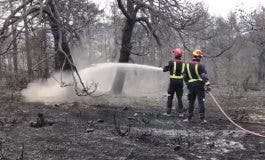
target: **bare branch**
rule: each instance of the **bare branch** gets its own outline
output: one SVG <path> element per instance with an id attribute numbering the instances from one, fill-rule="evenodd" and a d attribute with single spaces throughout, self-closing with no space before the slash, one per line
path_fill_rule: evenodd
<path id="1" fill-rule="evenodd" d="M 178 34 L 180 38 L 184 48 L 185 49 L 190 52 L 191 52 L 191 50 L 187 45 L 183 36 L 182 37 L 182 32 L 181 31 L 177 31 Z"/>
<path id="2" fill-rule="evenodd" d="M 220 56 L 225 53 L 225 52 L 229 50 L 234 46 L 235 42 L 235 40 L 233 43 L 224 49 L 218 54 L 213 56 L 209 56 L 205 55 L 206 58 L 216 58 Z"/>
<path id="3" fill-rule="evenodd" d="M 55 54 L 53 54 L 43 59 L 36 64 L 32 67 L 32 70 L 34 70 L 41 64 L 47 60 L 55 56 Z"/>
<path id="4" fill-rule="evenodd" d="M 12 14 L 9 15 L 6 19 L 4 23 L 2 29 L 1 27 L 0 34 L 1 36 L 4 35 L 4 32 L 9 26 L 18 21 L 18 20 L 15 20 L 11 21 L 20 10 L 21 10 L 27 5 L 32 2 L 33 2 L 33 0 L 29 0 L 27 1 L 18 7 L 14 10 L 13 9 Z M 34 7 L 30 9 L 29 10 L 29 11 L 21 16 L 20 16 L 19 20 L 22 20 L 22 19 L 33 11 Z"/>
<path id="5" fill-rule="evenodd" d="M 137 18 L 136 21 L 139 22 L 141 21 L 146 23 L 147 26 L 149 30 L 149 33 L 151 30 L 151 33 L 156 40 L 157 43 L 160 47 L 161 45 L 161 43 L 159 38 L 156 34 L 155 31 L 152 26 L 147 17 L 139 17 L 141 18 Z"/>
<path id="6" fill-rule="evenodd" d="M 124 6 L 124 5 L 121 0 L 117 0 L 118 4 L 119 7 L 123 14 L 125 15 L 127 19 L 132 19 L 132 18 L 128 13 Z"/>

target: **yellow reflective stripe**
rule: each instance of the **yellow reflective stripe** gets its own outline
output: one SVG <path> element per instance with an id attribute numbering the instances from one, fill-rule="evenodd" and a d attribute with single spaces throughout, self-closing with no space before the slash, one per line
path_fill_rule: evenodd
<path id="1" fill-rule="evenodd" d="M 179 76 L 170 75 L 170 78 L 179 79 L 183 79 L 183 75 Z"/>
<path id="2" fill-rule="evenodd" d="M 181 73 L 183 74 L 185 69 L 185 63 L 182 63 L 182 69 Z"/>
<path id="3" fill-rule="evenodd" d="M 197 79 L 191 79 L 187 82 L 190 82 L 201 81 L 203 80 Z"/>
<path id="4" fill-rule="evenodd" d="M 183 74 L 185 67 L 185 65 L 183 65 L 184 63 L 182 65 L 182 69 L 181 74 L 180 76 L 176 76 L 176 64 L 178 63 L 174 62 L 173 71 L 173 75 L 170 75 L 170 78 L 177 79 L 183 79 Z"/>
<path id="5" fill-rule="evenodd" d="M 195 72 L 197 76 L 198 80 L 202 80 L 201 76 L 199 75 L 198 68 L 199 65 L 197 63 L 195 66 Z"/>
<path id="6" fill-rule="evenodd" d="M 173 70 L 173 76 L 175 76 L 176 70 L 176 62 L 172 62 L 174 63 Z"/>
<path id="7" fill-rule="evenodd" d="M 188 82 L 202 81 L 202 80 L 198 72 L 198 64 L 195 64 L 195 72 L 198 78 L 199 79 L 193 79 L 193 76 L 192 78 L 190 70 L 190 66 L 191 65 L 187 64 L 187 72 L 188 70 L 189 81 Z"/>
<path id="8" fill-rule="evenodd" d="M 188 74 L 190 80 L 193 79 L 191 75 L 190 68 L 190 64 L 187 64 L 187 68 Z"/>

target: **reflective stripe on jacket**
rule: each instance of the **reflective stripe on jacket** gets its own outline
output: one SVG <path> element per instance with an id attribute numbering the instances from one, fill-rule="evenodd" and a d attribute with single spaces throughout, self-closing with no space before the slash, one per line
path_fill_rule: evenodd
<path id="1" fill-rule="evenodd" d="M 192 82 L 198 81 L 202 81 L 202 79 L 199 73 L 198 68 L 199 64 L 197 62 L 195 65 L 194 63 L 194 68 L 192 68 L 195 73 L 195 75 L 193 74 L 192 76 L 190 64 L 187 64 L 187 71 L 189 79 L 188 81 L 189 83 Z"/>
<path id="2" fill-rule="evenodd" d="M 169 77 L 173 79 L 183 79 L 183 75 L 185 68 L 185 63 L 182 63 L 181 66 L 181 73 L 176 73 L 177 67 L 177 62 L 174 61 L 173 64 L 173 68 L 172 75 L 171 73 Z"/>

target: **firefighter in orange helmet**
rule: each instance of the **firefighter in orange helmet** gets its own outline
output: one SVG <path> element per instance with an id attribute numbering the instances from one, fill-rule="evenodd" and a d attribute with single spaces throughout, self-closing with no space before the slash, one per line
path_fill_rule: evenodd
<path id="1" fill-rule="evenodd" d="M 178 112 L 180 117 L 183 117 L 183 105 L 182 101 L 183 91 L 183 75 L 185 68 L 185 63 L 183 63 L 181 59 L 183 52 L 183 50 L 179 48 L 175 48 L 172 52 L 174 59 L 168 62 L 168 65 L 163 68 L 164 73 L 165 72 L 169 71 L 170 73 L 169 77 L 170 79 L 168 90 L 167 108 L 166 115 L 170 115 L 171 114 L 172 106 L 172 101 L 174 97 L 175 92 L 176 93 L 177 99 L 177 112 Z"/>
<path id="2" fill-rule="evenodd" d="M 188 117 L 183 121 L 190 121 L 193 116 L 193 115 L 194 106 L 195 102 L 197 96 L 198 101 L 200 117 L 201 122 L 205 123 L 206 122 L 205 117 L 205 107 L 204 103 L 205 99 L 205 91 L 210 91 L 210 83 L 207 77 L 207 73 L 204 65 L 200 63 L 202 56 L 203 58 L 203 53 L 201 50 L 197 49 L 192 52 L 193 59 L 187 64 L 186 65 L 186 69 L 184 75 L 184 80 L 187 85 L 187 87 L 189 91 L 188 96 L 189 104 L 188 113 Z"/>

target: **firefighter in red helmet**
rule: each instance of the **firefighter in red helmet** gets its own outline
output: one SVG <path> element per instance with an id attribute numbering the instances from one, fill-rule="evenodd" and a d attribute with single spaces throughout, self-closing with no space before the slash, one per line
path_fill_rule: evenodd
<path id="1" fill-rule="evenodd" d="M 187 87 L 189 91 L 188 96 L 189 104 L 188 113 L 188 117 L 183 121 L 190 121 L 193 116 L 194 104 L 197 97 L 198 101 L 200 117 L 201 122 L 205 123 L 206 122 L 205 117 L 205 108 L 204 103 L 205 99 L 205 90 L 210 92 L 210 83 L 207 77 L 207 73 L 204 65 L 200 63 L 202 56 L 203 58 L 203 53 L 201 50 L 197 49 L 192 52 L 193 59 L 187 64 L 186 63 L 186 67 L 184 75 L 184 80 L 187 85 Z"/>
<path id="2" fill-rule="evenodd" d="M 179 48 L 175 48 L 172 52 L 174 59 L 168 62 L 168 65 L 163 68 L 164 73 L 165 72 L 169 71 L 170 73 L 169 78 L 170 80 L 168 89 L 168 93 L 167 106 L 166 115 L 170 115 L 171 113 L 172 107 L 172 103 L 174 96 L 175 92 L 176 93 L 177 101 L 177 112 L 178 112 L 180 117 L 183 117 L 183 105 L 182 101 L 183 91 L 183 75 L 185 68 L 185 63 L 183 63 L 181 58 L 183 53 L 183 50 Z"/>

